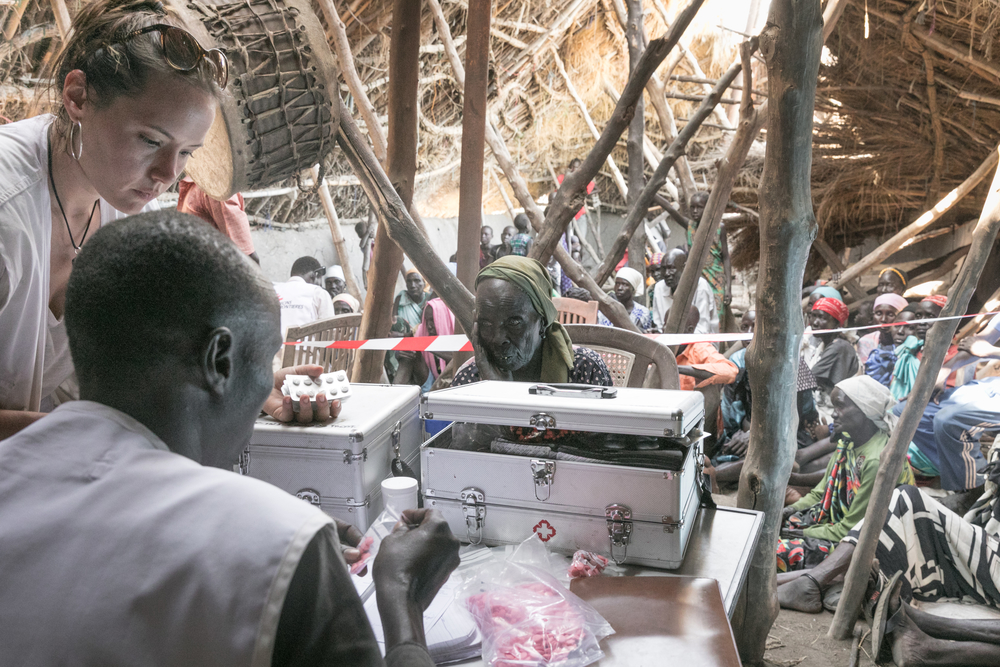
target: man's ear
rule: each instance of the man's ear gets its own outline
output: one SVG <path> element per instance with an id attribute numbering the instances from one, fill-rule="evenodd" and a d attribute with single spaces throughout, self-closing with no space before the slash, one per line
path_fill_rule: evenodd
<path id="1" fill-rule="evenodd" d="M 234 371 L 233 351 L 234 347 L 233 335 L 230 329 L 226 327 L 218 327 L 210 333 L 202 354 L 202 370 L 207 388 L 214 393 L 219 394 L 224 393 L 228 381 L 232 378 Z"/>

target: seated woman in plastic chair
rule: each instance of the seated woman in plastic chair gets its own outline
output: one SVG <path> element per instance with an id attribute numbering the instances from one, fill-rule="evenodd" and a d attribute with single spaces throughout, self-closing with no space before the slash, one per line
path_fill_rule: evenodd
<path id="1" fill-rule="evenodd" d="M 452 385 L 457 386 L 485 380 L 561 383 L 568 382 L 612 387 L 611 376 L 601 356 L 589 348 L 573 346 L 569 336 L 557 318 L 557 311 L 551 300 L 551 285 L 546 268 L 534 259 L 512 255 L 497 260 L 482 270 L 475 281 L 477 288 L 475 322 L 471 337 L 475 357 L 466 362 L 456 373 Z"/>

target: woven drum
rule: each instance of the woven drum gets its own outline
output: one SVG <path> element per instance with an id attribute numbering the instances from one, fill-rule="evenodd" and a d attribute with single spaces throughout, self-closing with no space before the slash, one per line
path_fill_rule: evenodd
<path id="1" fill-rule="evenodd" d="M 318 18 L 305 0 L 245 0 L 241 2 L 204 3 L 195 1 L 171 0 L 171 7 L 205 48 L 220 48 L 230 60 L 230 82 L 204 146 L 188 161 L 186 172 L 209 196 L 222 201 L 237 192 L 265 187 L 298 175 L 300 171 L 321 163 L 334 147 L 339 121 L 337 66 Z"/>

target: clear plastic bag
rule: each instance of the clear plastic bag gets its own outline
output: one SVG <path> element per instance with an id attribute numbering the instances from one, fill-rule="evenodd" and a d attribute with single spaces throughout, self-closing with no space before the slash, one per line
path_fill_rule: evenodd
<path id="1" fill-rule="evenodd" d="M 361 558 L 350 566 L 351 575 L 366 576 L 362 574 L 367 566 L 373 561 L 378 552 L 381 542 L 393 529 L 400 518 L 400 514 L 390 508 L 386 508 L 375 520 L 366 532 L 356 548 L 361 552 Z M 365 574 L 370 575 L 370 572 Z"/>
<path id="2" fill-rule="evenodd" d="M 483 662 L 490 667 L 584 667 L 604 657 L 598 642 L 615 631 L 598 612 L 563 586 L 550 573 L 550 561 L 543 543 L 534 534 L 506 559 L 495 558 L 465 574 L 459 595 L 477 623 L 483 638 Z"/>
<path id="3" fill-rule="evenodd" d="M 605 557 L 595 553 L 578 549 L 575 553 L 571 564 L 568 570 L 568 574 L 570 578 L 592 577 L 600 575 L 609 564 L 609 560 Z"/>

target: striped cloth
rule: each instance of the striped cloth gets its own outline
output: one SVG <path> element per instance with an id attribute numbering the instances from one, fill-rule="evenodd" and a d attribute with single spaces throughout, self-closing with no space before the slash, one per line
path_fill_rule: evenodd
<path id="1" fill-rule="evenodd" d="M 888 517 L 879 539 L 876 554 L 881 569 L 886 576 L 903 571 L 903 599 L 932 601 L 944 598 L 967 598 L 977 603 L 995 606 L 1000 605 L 1000 549 L 997 534 L 989 534 L 981 527 L 973 525 L 912 486 L 904 485 L 895 489 L 890 501 Z M 862 521 L 842 540 L 856 545 L 862 527 Z"/>

